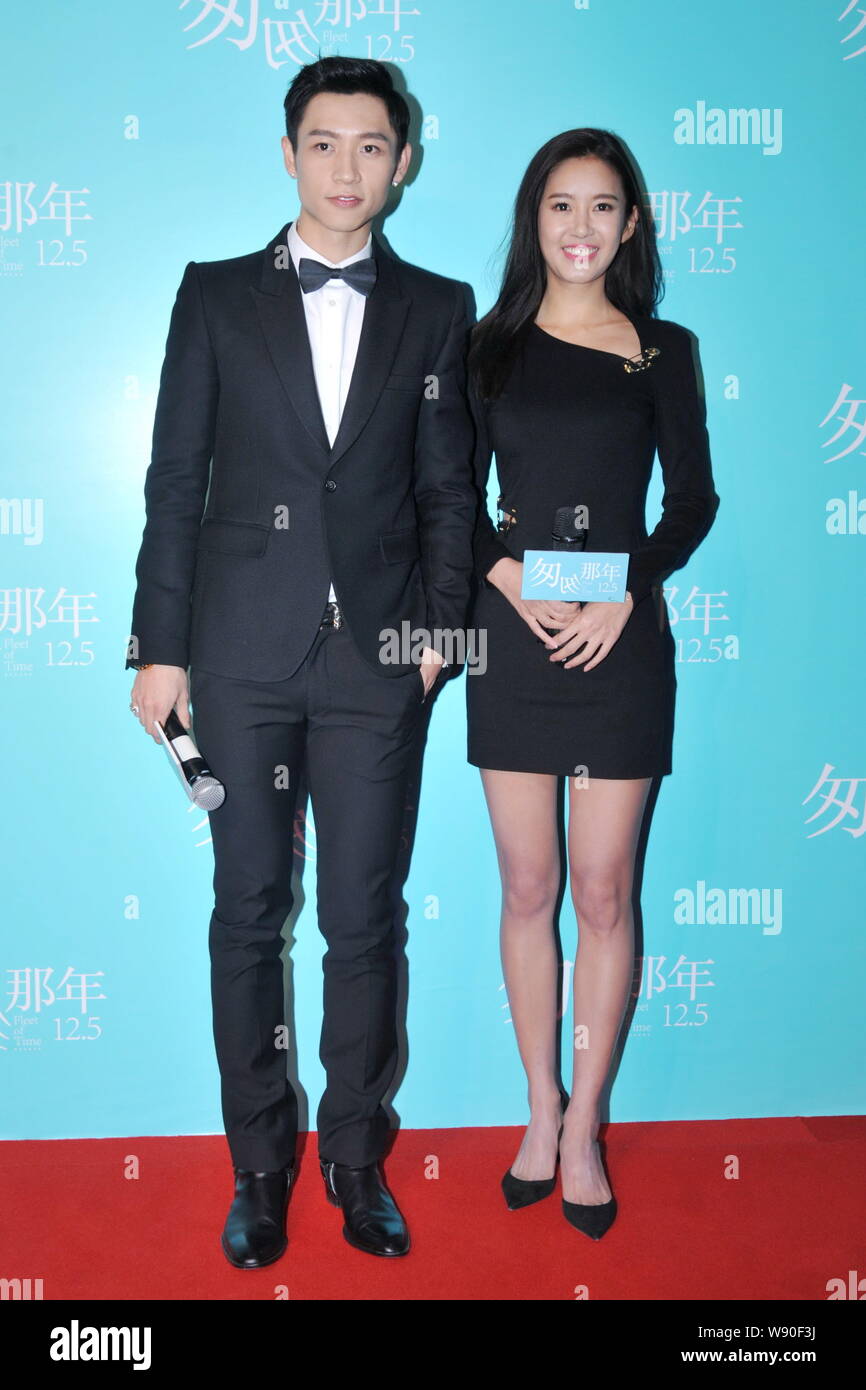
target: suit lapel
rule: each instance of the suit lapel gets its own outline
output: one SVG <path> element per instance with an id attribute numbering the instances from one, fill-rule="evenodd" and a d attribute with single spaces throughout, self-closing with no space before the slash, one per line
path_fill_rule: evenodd
<path id="1" fill-rule="evenodd" d="M 332 466 L 355 441 L 375 408 L 392 368 L 402 336 L 410 301 L 401 294 L 394 258 L 388 254 L 374 235 L 372 246 L 377 265 L 377 282 L 367 299 L 352 378 L 329 462 Z"/>
<path id="2" fill-rule="evenodd" d="M 314 443 L 323 451 L 323 467 L 329 470 L 358 437 L 374 409 L 394 362 L 408 311 L 409 299 L 401 293 L 394 260 L 373 234 L 372 250 L 377 262 L 377 281 L 367 300 L 353 374 L 333 449 L 329 443 L 318 395 L 300 285 L 286 242 L 288 222 L 266 247 L 259 286 L 250 286 L 271 360 L 294 409 Z"/>
<path id="3" fill-rule="evenodd" d="M 299 281 L 286 242 L 286 234 L 291 223 L 287 223 L 265 248 L 260 283 L 250 287 L 269 353 L 277 373 L 296 413 L 313 441 L 328 455 L 330 448 L 318 397 Z"/>

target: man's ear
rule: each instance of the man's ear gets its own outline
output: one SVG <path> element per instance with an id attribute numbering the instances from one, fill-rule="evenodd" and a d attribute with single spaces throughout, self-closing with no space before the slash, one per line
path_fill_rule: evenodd
<path id="1" fill-rule="evenodd" d="M 400 184 L 403 180 L 410 164 L 412 153 L 412 146 L 407 142 L 402 151 L 396 165 L 392 178 L 392 184 Z"/>
<path id="2" fill-rule="evenodd" d="M 297 178 L 297 170 L 295 158 L 295 153 L 292 147 L 291 142 L 287 136 L 283 136 L 281 139 L 284 163 L 287 171 L 291 177 Z"/>

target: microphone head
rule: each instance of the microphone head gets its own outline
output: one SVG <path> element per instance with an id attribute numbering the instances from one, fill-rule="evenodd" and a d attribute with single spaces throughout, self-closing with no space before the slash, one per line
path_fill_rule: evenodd
<path id="1" fill-rule="evenodd" d="M 219 780 L 211 775 L 203 775 L 195 780 L 194 785 L 190 787 L 191 798 L 196 806 L 208 812 L 212 811 L 220 807 L 225 799 L 225 788 Z"/>
<path id="2" fill-rule="evenodd" d="M 587 534 L 586 529 L 577 525 L 576 516 L 577 507 L 565 506 L 556 509 L 552 533 L 554 541 L 564 542 L 568 548 L 581 549 L 585 546 Z"/>

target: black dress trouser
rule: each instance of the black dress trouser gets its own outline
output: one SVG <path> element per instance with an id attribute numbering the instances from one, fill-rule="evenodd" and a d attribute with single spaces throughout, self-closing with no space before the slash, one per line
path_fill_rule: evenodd
<path id="1" fill-rule="evenodd" d="M 238 680 L 191 668 L 190 683 L 193 728 L 203 756 L 226 787 L 226 800 L 210 817 L 214 856 L 214 905 L 209 932 L 214 1035 L 220 1074 L 224 1124 L 234 1166 L 261 1171 L 279 1169 L 294 1158 L 298 1123 L 297 1098 L 288 1079 L 284 1038 L 283 927 L 292 906 L 293 830 L 299 773 L 305 768 L 315 825 L 318 923 L 326 942 L 320 1058 L 327 1078 L 317 1117 L 319 1157 L 356 1167 L 379 1159 L 389 1123 L 381 1102 L 394 1077 L 397 1060 L 397 986 L 396 925 L 401 900 L 396 875 L 408 775 L 424 702 L 423 679 L 417 667 L 398 676 L 380 675 L 361 658 L 345 625 L 319 629 L 305 660 L 292 676 L 274 684 Z"/>

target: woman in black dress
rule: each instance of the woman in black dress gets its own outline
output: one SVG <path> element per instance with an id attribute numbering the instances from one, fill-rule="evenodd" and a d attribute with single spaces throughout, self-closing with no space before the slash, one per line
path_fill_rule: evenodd
<path id="1" fill-rule="evenodd" d="M 520 1150 L 501 1184 L 510 1209 L 526 1205 L 552 1193 L 559 1156 L 565 1217 L 597 1240 L 613 1221 L 617 1208 L 598 1149 L 599 1104 L 628 999 L 634 960 L 632 885 L 638 835 L 652 779 L 670 773 L 675 690 L 674 647 L 660 585 L 667 574 L 685 562 L 711 525 L 717 507 L 692 340 L 684 327 L 654 317 L 662 279 L 652 222 L 643 207 L 637 173 L 622 143 L 609 132 L 583 128 L 557 135 L 533 156 L 520 187 L 506 268 L 498 301 L 473 332 L 469 361 L 471 395 L 478 428 L 476 475 L 483 503 L 474 544 L 479 586 L 471 627 L 486 630 L 486 668 L 468 669 L 468 760 L 480 768 L 502 876 L 501 948 L 506 988 L 528 1086 L 530 1120 Z M 524 549 L 551 549 L 554 515 L 564 507 L 586 509 L 587 550 L 628 553 L 625 601 L 584 603 L 520 598 Z M 574 1069 L 570 1100 L 560 1089 L 555 1051 L 558 965 L 552 922 L 561 877 L 556 819 L 558 777 L 568 778 L 568 866 L 579 937 L 574 969 Z M 664 479 L 663 516 L 648 538 L 644 503 L 657 447 Z M 502 519 L 495 530 L 485 503 L 492 453 L 496 456 Z"/>

